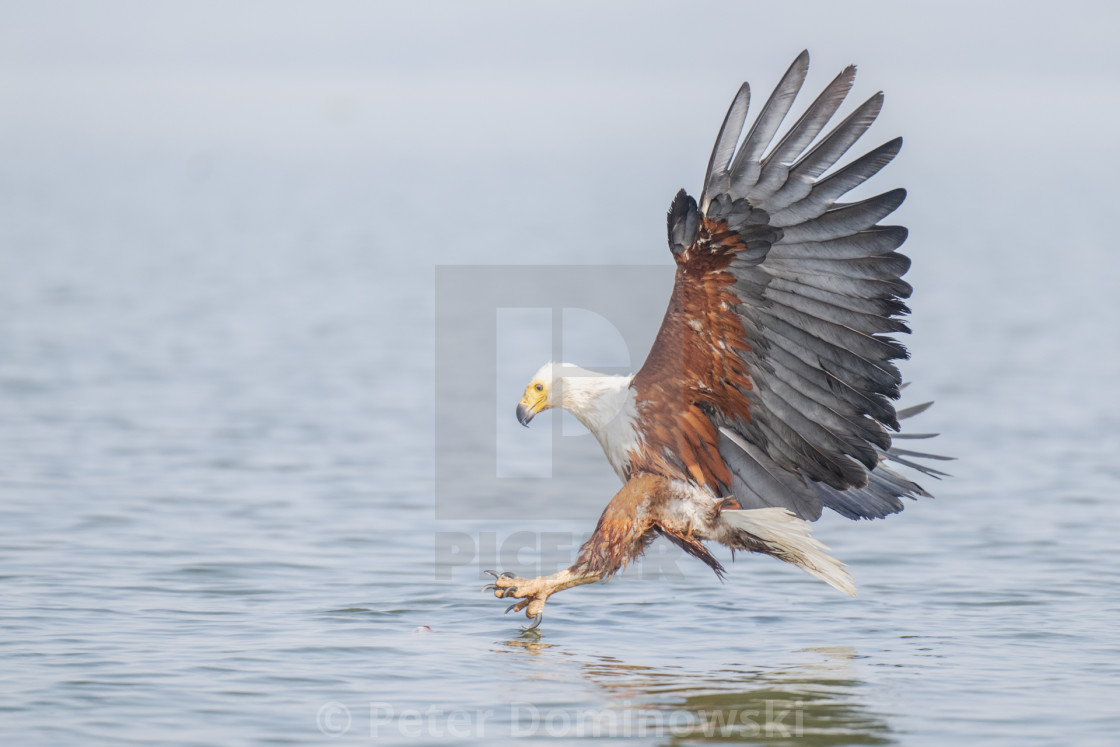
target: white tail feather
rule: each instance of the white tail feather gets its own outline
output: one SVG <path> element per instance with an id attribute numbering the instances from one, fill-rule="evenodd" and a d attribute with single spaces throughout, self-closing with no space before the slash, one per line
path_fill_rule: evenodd
<path id="1" fill-rule="evenodd" d="M 856 588 L 853 580 L 843 564 L 825 552 L 829 548 L 812 537 L 810 525 L 786 509 L 776 507 L 771 508 L 740 510 L 723 510 L 719 517 L 730 527 L 748 533 L 765 547 L 763 551 L 785 561 L 793 564 L 850 596 L 856 596 Z"/>

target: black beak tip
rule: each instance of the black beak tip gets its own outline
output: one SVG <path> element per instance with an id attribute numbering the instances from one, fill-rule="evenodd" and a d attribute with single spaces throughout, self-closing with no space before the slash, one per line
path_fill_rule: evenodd
<path id="1" fill-rule="evenodd" d="M 519 404 L 516 409 L 516 415 L 518 422 L 525 427 L 529 427 L 529 422 L 532 420 L 533 414 L 527 406 L 523 404 Z"/>

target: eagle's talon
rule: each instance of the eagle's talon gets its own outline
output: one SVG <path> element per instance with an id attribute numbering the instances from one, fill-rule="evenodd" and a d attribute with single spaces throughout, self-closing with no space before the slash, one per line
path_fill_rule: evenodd
<path id="1" fill-rule="evenodd" d="M 496 572 L 492 570 L 485 570 L 484 573 L 488 574 L 494 577 L 495 578 L 499 578 L 499 574 Z"/>
<path id="2" fill-rule="evenodd" d="M 498 598 L 516 598 L 505 610 L 505 614 L 523 611 L 530 624 L 522 630 L 533 631 L 538 629 L 543 619 L 543 610 L 548 599 L 556 592 L 580 584 L 600 579 L 599 575 L 579 576 L 574 584 L 570 571 L 562 571 L 554 575 L 534 578 L 523 578 L 507 574 L 497 577 L 495 583 L 489 586 L 494 588 L 494 596 Z"/>
<path id="3" fill-rule="evenodd" d="M 481 591 L 485 592 L 488 591 L 496 591 L 498 588 L 496 584 L 491 583 L 483 587 Z"/>
<path id="4" fill-rule="evenodd" d="M 510 572 L 503 572 L 500 577 L 507 578 L 515 578 L 515 574 L 514 574 Z"/>

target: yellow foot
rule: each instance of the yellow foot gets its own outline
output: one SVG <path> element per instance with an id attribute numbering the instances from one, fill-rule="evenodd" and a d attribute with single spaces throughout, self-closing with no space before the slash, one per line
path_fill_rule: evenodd
<path id="1" fill-rule="evenodd" d="M 600 575 L 574 576 L 568 569 L 549 576 L 526 579 L 507 573 L 499 574 L 493 571 L 485 571 L 495 577 L 495 582 L 484 587 L 482 591 L 492 591 L 497 598 L 514 598 L 519 600 L 508 607 L 505 612 L 525 610 L 525 616 L 532 621 L 524 630 L 535 630 L 542 621 L 545 602 L 555 592 L 599 579 Z"/>
<path id="2" fill-rule="evenodd" d="M 532 630 L 538 627 L 542 621 L 544 604 L 553 590 L 544 576 L 531 579 L 521 578 L 507 572 L 500 575 L 493 571 L 485 571 L 495 577 L 495 582 L 484 587 L 482 591 L 492 591 L 497 598 L 511 598 L 520 599 L 507 608 L 505 612 L 525 610 L 526 617 L 533 621 L 523 630 Z"/>

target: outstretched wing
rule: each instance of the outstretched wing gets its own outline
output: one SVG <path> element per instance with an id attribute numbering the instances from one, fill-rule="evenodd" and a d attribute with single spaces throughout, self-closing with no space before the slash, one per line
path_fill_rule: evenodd
<path id="1" fill-rule="evenodd" d="M 902 321 L 911 287 L 902 280 L 910 259 L 895 251 L 907 237 L 906 228 L 877 224 L 900 205 L 906 193 L 900 188 L 846 205 L 836 200 L 877 173 L 900 151 L 901 139 L 892 140 L 824 176 L 875 120 L 884 99 L 878 92 L 822 136 L 852 86 L 856 68 L 844 69 L 771 148 L 805 78 L 810 58 L 805 51 L 791 65 L 743 138 L 750 95 L 745 83 L 733 101 L 714 145 L 699 205 L 682 190 L 674 200 L 668 216 L 669 243 L 678 267 L 668 311 L 646 362 L 633 380 L 644 447 L 632 460 L 633 469 L 677 475 L 736 498 L 744 508 L 782 506 L 811 521 L 827 506 L 851 518 L 879 517 L 902 510 L 902 496 L 927 495 L 920 486 L 884 466 L 884 460 L 903 462 L 930 474 L 941 474 L 903 459 L 904 455 L 929 456 L 894 449 L 890 432 L 907 413 L 894 409 L 902 381 L 893 360 L 907 357 L 906 349 L 888 334 L 909 331 Z"/>

